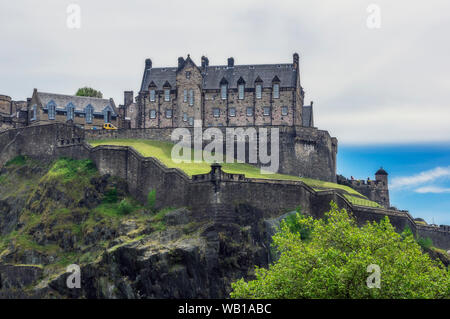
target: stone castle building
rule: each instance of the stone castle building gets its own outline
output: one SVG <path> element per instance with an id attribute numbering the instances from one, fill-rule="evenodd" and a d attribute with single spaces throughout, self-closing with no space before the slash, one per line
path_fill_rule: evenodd
<path id="1" fill-rule="evenodd" d="M 118 119 L 119 113 L 113 99 L 107 99 L 69 95 L 39 92 L 37 89 L 34 89 L 33 94 L 28 104 L 29 108 L 28 115 L 28 121 L 31 125 L 52 123 L 55 122 L 69 122 L 86 129 L 102 129 L 104 123 L 111 123 L 118 127 Z"/>
<path id="2" fill-rule="evenodd" d="M 135 103 L 133 103 L 133 92 L 125 92 L 125 112 L 123 116 L 129 118 L 131 128 L 147 128 L 188 127 L 193 126 L 195 120 L 201 121 L 203 127 L 238 126 L 262 126 L 273 125 L 313 127 L 312 104 L 304 107 L 304 91 L 300 84 L 299 55 L 295 52 L 292 63 L 285 64 L 235 65 L 234 58 L 229 58 L 227 65 L 209 65 L 208 57 L 202 57 L 200 66 L 196 65 L 189 55 L 185 58 L 179 57 L 177 67 L 153 67 L 151 59 L 146 60 L 141 86 Z"/>

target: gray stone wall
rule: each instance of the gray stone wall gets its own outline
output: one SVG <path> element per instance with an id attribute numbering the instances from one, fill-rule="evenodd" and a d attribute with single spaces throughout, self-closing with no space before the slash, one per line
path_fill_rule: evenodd
<path id="1" fill-rule="evenodd" d="M 149 191 L 156 190 L 156 208 L 189 206 L 194 210 L 210 212 L 211 218 L 218 220 L 229 218 L 238 218 L 236 211 L 243 207 L 250 207 L 257 215 L 265 218 L 279 215 L 300 206 L 302 211 L 319 218 L 328 210 L 330 201 L 335 201 L 340 208 L 345 208 L 352 213 L 361 225 L 368 221 L 379 220 L 385 216 L 389 217 L 396 229 L 400 231 L 407 225 L 419 236 L 431 238 L 435 246 L 444 249 L 450 249 L 450 226 L 435 227 L 418 225 L 408 213 L 403 211 L 364 207 L 353 205 L 337 192 L 333 191 L 316 192 L 300 181 L 272 181 L 246 178 L 242 175 L 224 173 L 216 165 L 210 174 L 197 175 L 190 178 L 181 171 L 165 167 L 156 159 L 143 157 L 132 148 L 113 146 L 99 146 L 94 148 L 84 143 L 85 131 L 65 124 L 35 126 L 12 130 L 0 133 L 0 165 L 18 155 L 25 155 L 47 160 L 55 159 L 65 155 L 77 158 L 89 158 L 93 160 L 101 173 L 118 176 L 126 180 L 130 193 L 142 202 L 145 202 Z M 150 134 L 147 130 L 136 130 L 144 134 Z"/>

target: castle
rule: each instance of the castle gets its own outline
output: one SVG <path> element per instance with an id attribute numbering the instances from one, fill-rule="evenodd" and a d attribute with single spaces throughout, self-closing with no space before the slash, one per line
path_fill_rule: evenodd
<path id="1" fill-rule="evenodd" d="M 387 174 L 377 174 L 375 181 L 363 182 L 336 177 L 336 158 L 338 141 L 327 132 L 314 127 L 313 102 L 308 105 L 304 105 L 305 94 L 300 81 L 300 62 L 298 53 L 294 53 L 290 64 L 235 65 L 233 57 L 228 58 L 227 65 L 210 65 L 207 57 L 201 56 L 201 65 L 197 66 L 190 56 L 178 58 L 178 65 L 174 67 L 153 67 L 152 59 L 146 59 L 140 89 L 135 99 L 132 91 L 124 91 L 124 104 L 117 107 L 113 99 L 105 99 L 41 92 L 34 88 L 32 96 L 25 101 L 13 102 L 9 96 L 0 96 L 0 130 L 52 123 L 69 123 L 85 129 L 101 129 L 104 123 L 112 123 L 120 129 L 117 135 L 135 138 L 149 138 L 170 141 L 170 134 L 174 128 L 183 127 L 192 129 L 195 120 L 202 123 L 203 128 L 214 127 L 224 130 L 228 127 L 253 127 L 278 128 L 280 133 L 279 172 L 287 174 L 341 183 L 350 186 L 384 207 L 390 207 Z"/>
<path id="2" fill-rule="evenodd" d="M 131 128 L 172 127 L 189 127 L 194 125 L 194 120 L 200 120 L 204 127 L 281 125 L 313 127 L 312 104 L 304 107 L 304 91 L 300 83 L 299 56 L 296 52 L 293 56 L 293 62 L 289 64 L 235 65 L 233 57 L 229 58 L 227 65 L 220 65 L 210 66 L 208 58 L 204 56 L 201 59 L 201 66 L 197 66 L 188 54 L 186 59 L 178 57 L 178 67 L 153 67 L 151 59 L 146 60 L 141 87 L 136 100 L 136 104 L 132 105 L 132 92 L 125 92 L 125 116 L 130 116 Z"/>

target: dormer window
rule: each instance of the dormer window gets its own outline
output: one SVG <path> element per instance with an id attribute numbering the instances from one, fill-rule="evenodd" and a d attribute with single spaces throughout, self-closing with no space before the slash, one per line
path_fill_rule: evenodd
<path id="1" fill-rule="evenodd" d="M 221 98 L 222 100 L 226 100 L 227 98 L 227 86 L 226 84 L 222 84 L 221 87 Z"/>
<path id="2" fill-rule="evenodd" d="M 92 124 L 93 118 L 93 109 L 92 105 L 89 104 L 86 108 L 85 110 L 86 116 L 86 123 L 90 124 L 91 122 Z"/>
<path id="3" fill-rule="evenodd" d="M 156 100 L 156 94 L 155 89 L 150 89 L 150 95 L 149 93 L 150 97 L 150 101 L 153 102 Z"/>
<path id="4" fill-rule="evenodd" d="M 261 99 L 262 97 L 262 85 L 260 84 L 256 84 L 256 88 L 255 89 L 256 93 L 256 97 L 257 99 Z"/>
<path id="5" fill-rule="evenodd" d="M 48 108 L 48 116 L 49 120 L 53 120 L 55 119 L 56 111 L 56 106 L 54 102 L 52 100 L 50 103 L 49 101 Z"/>
<path id="6" fill-rule="evenodd" d="M 279 83 L 274 83 L 273 86 L 273 97 L 274 99 L 278 99 L 279 97 Z"/>
<path id="7" fill-rule="evenodd" d="M 166 101 L 170 101 L 170 89 L 164 89 L 164 100 Z"/>
<path id="8" fill-rule="evenodd" d="M 238 98 L 242 100 L 243 98 L 244 100 L 245 85 L 243 84 L 239 84 L 238 87 Z"/>
<path id="9" fill-rule="evenodd" d="M 74 110 L 75 108 L 73 104 L 71 103 L 69 103 L 66 108 L 66 118 L 69 122 L 69 120 L 74 120 Z"/>

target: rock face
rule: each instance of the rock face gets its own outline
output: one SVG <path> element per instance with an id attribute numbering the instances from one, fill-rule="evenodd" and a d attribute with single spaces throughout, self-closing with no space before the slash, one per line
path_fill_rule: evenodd
<path id="1" fill-rule="evenodd" d="M 50 298 L 228 298 L 232 281 L 251 276 L 255 265 L 266 266 L 268 262 L 268 253 L 264 223 L 261 213 L 242 204 L 225 209 L 211 206 L 198 211 L 192 211 L 186 208 L 169 208 L 156 212 L 150 207 L 141 206 L 128 197 L 125 184 L 108 176 L 101 176 L 95 171 L 86 173 L 77 166 L 77 174 L 66 174 L 70 165 L 33 163 L 29 161 L 24 164 L 6 166 L 0 177 L 0 298 Z M 66 271 L 66 266 L 77 263 L 81 270 L 81 288 L 68 288 L 66 282 L 71 273 Z M 118 208 L 123 200 L 129 200 L 133 208 L 131 212 L 121 214 Z M 12 192 L 9 185 L 13 180 L 20 192 Z M 65 173 L 59 176 L 58 169 Z"/>

